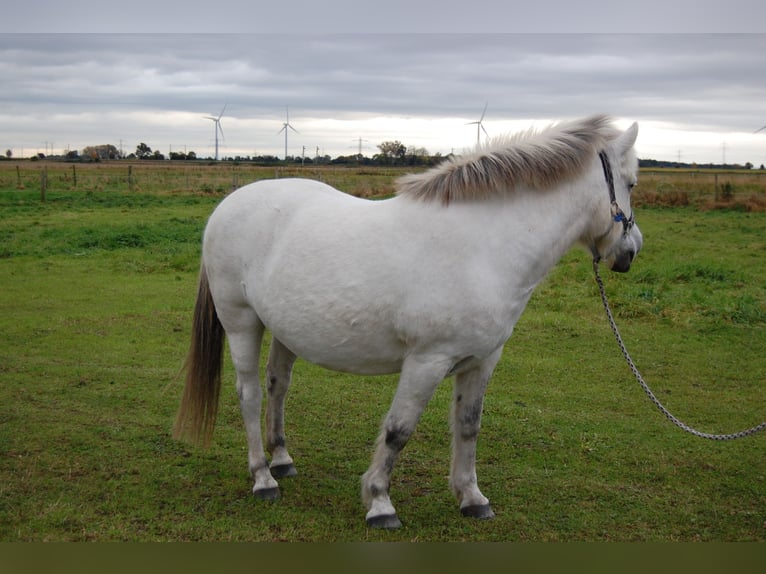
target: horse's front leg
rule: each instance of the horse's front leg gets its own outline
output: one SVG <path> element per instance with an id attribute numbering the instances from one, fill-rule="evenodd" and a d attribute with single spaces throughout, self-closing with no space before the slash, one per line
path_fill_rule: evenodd
<path id="1" fill-rule="evenodd" d="M 272 338 L 271 350 L 267 367 L 267 390 L 268 396 L 266 416 L 266 447 L 271 456 L 270 472 L 276 478 L 295 476 L 297 472 L 286 447 L 286 440 L 284 426 L 284 405 L 286 396 L 291 380 L 292 368 L 296 359 L 295 355 L 276 338 Z"/>
<path id="2" fill-rule="evenodd" d="M 462 515 L 486 520 L 494 516 L 489 501 L 479 490 L 475 466 L 477 441 L 481 423 L 484 395 L 489 380 L 502 351 L 502 347 L 474 368 L 456 375 L 453 396 L 452 425 L 453 435 L 453 449 L 450 476 L 450 486 L 458 501 Z"/>
<path id="3" fill-rule="evenodd" d="M 437 359 L 430 359 L 411 355 L 406 359 L 402 369 L 399 384 L 389 411 L 384 420 L 381 431 L 376 442 L 375 452 L 370 466 L 362 478 L 362 498 L 367 508 L 366 521 L 369 526 L 379 528 L 399 528 L 401 524 L 389 497 L 390 477 L 399 454 L 404 447 L 415 428 L 425 407 L 439 382 L 444 378 L 449 367 L 444 361 Z"/>

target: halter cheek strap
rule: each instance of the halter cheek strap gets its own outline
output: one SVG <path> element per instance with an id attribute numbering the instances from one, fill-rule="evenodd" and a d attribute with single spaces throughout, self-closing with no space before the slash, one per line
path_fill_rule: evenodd
<path id="1" fill-rule="evenodd" d="M 628 218 L 617 203 L 616 199 L 613 173 L 607 156 L 604 151 L 600 151 L 599 156 L 608 188 L 611 205 L 612 217 L 615 222 L 621 222 L 623 226 L 623 234 L 629 233 L 634 224 L 634 217 L 632 213 Z"/>
<path id="2" fill-rule="evenodd" d="M 634 217 L 632 213 L 628 218 L 617 203 L 616 199 L 613 173 L 606 153 L 602 149 L 599 153 L 605 179 L 607 184 L 609 195 L 613 221 L 617 223 L 622 223 L 623 227 L 623 234 L 626 235 L 630 232 L 634 224 Z M 601 260 L 601 256 L 598 251 L 595 242 L 591 247 L 593 258 L 596 263 Z"/>

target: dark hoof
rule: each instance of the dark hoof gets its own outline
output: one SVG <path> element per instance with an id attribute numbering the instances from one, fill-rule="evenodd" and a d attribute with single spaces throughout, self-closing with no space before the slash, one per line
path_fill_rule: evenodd
<path id="1" fill-rule="evenodd" d="M 399 529 L 402 525 L 395 513 L 391 515 L 380 515 L 369 518 L 366 521 L 367 525 L 372 528 L 391 529 Z"/>
<path id="2" fill-rule="evenodd" d="M 492 519 L 495 515 L 491 508 L 489 503 L 482 505 L 472 505 L 461 508 L 461 514 L 465 517 L 480 519 Z"/>
<path id="3" fill-rule="evenodd" d="M 273 488 L 268 488 L 256 490 L 252 491 L 255 498 L 263 500 L 272 501 L 276 500 L 280 498 L 280 491 L 279 487 L 271 487 Z"/>
<path id="4" fill-rule="evenodd" d="M 298 474 L 296 468 L 291 462 L 290 464 L 286 464 L 278 465 L 270 467 L 270 472 L 272 476 L 277 479 L 295 476 Z"/>

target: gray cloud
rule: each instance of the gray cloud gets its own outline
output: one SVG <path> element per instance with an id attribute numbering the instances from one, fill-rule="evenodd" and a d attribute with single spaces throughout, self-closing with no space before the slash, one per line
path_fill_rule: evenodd
<path id="1" fill-rule="evenodd" d="M 761 72 L 766 35 L 728 34 L 611 34 L 255 34 L 0 34 L 0 123 L 0 146 L 14 146 L 19 138 L 31 142 L 53 139 L 79 141 L 80 133 L 52 134 L 61 115 L 82 115 L 93 120 L 90 126 L 83 117 L 79 128 L 93 138 L 100 126 L 106 137 L 131 132 L 130 126 L 105 124 L 121 114 L 183 112 L 202 115 L 217 113 L 226 102 L 234 139 L 237 121 L 270 119 L 279 123 L 286 105 L 304 117 L 342 119 L 381 116 L 474 119 L 489 100 L 488 121 L 565 118 L 603 111 L 624 118 L 673 124 L 681 129 L 748 133 L 766 123 L 766 80 Z M 169 127 L 162 141 L 174 141 L 173 128 Z M 190 126 L 181 137 L 186 138 L 201 126 Z"/>

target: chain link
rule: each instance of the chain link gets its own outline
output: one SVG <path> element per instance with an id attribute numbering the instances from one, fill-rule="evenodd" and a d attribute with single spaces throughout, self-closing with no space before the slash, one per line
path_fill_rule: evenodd
<path id="1" fill-rule="evenodd" d="M 619 347 L 630 369 L 648 397 L 661 412 L 673 423 L 681 429 L 695 436 L 706 439 L 718 441 L 727 441 L 747 437 L 766 429 L 766 421 L 748 429 L 729 434 L 712 434 L 699 431 L 682 422 L 669 412 L 657 398 L 645 382 L 630 356 L 618 330 L 609 306 L 603 282 L 600 276 L 598 266 L 598 259 L 594 257 L 593 266 L 595 277 L 610 326 L 614 334 Z"/>

